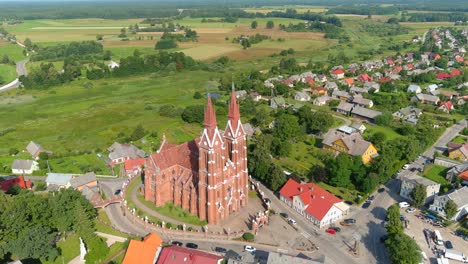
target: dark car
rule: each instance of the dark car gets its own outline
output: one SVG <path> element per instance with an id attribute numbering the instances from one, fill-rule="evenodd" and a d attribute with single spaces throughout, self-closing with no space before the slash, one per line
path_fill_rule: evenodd
<path id="1" fill-rule="evenodd" d="M 446 242 L 445 240 L 445 245 L 447 249 L 453 249 L 453 245 L 452 245 L 451 241 L 447 240 Z"/>
<path id="2" fill-rule="evenodd" d="M 270 202 L 272 201 L 268 198 L 264 198 L 264 202 L 268 204 L 272 203 Z"/>
<path id="3" fill-rule="evenodd" d="M 382 193 L 385 192 L 385 188 L 379 188 L 378 191 L 378 193 Z"/>
<path id="4" fill-rule="evenodd" d="M 405 220 L 405 216 L 401 214 L 400 215 L 400 220 L 403 221 Z"/>
<path id="5" fill-rule="evenodd" d="M 186 247 L 194 249 L 197 249 L 198 247 L 198 245 L 194 243 L 188 243 L 187 242 Z"/>
<path id="6" fill-rule="evenodd" d="M 215 247 L 215 251 L 219 253 L 225 253 L 228 251 L 224 248 L 220 247 Z"/>
<path id="7" fill-rule="evenodd" d="M 344 222 L 348 224 L 352 224 L 356 223 L 356 220 L 354 219 L 345 219 Z"/>
<path id="8" fill-rule="evenodd" d="M 370 208 L 368 207 L 372 204 L 369 202 L 365 202 L 362 206 L 363 210 L 364 209 Z"/>
<path id="9" fill-rule="evenodd" d="M 121 189 L 117 189 L 119 190 L 116 190 L 114 194 L 117 195 L 119 195 L 121 193 Z"/>
<path id="10" fill-rule="evenodd" d="M 369 196 L 367 200 L 370 202 L 372 202 L 375 198 L 375 196 L 373 195 L 371 196 Z"/>
<path id="11" fill-rule="evenodd" d="M 281 216 L 285 218 L 289 218 L 288 214 L 283 212 L 279 214 L 281 215 Z"/>
<path id="12" fill-rule="evenodd" d="M 171 245 L 172 243 L 172 245 L 181 246 L 183 245 L 183 243 L 178 241 L 172 241 Z"/>
<path id="13" fill-rule="evenodd" d="M 380 242 L 382 243 L 386 242 L 385 241 L 388 237 L 388 235 L 384 235 L 380 237 Z"/>
<path id="14" fill-rule="evenodd" d="M 341 228 L 339 227 L 330 227 L 333 229 L 337 232 L 340 232 L 341 230 Z"/>

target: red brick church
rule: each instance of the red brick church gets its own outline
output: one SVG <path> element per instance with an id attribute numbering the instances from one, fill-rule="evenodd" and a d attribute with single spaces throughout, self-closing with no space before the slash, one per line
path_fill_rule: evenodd
<path id="1" fill-rule="evenodd" d="M 215 112 L 209 96 L 204 114 L 204 128 L 200 137 L 180 145 L 169 144 L 164 140 L 159 150 L 147 159 L 145 169 L 144 191 L 145 199 L 153 202 L 158 206 L 164 206 L 166 202 L 171 202 L 175 205 L 179 206 L 211 224 L 217 224 L 234 212 L 238 211 L 248 203 L 248 179 L 246 139 L 244 130 L 240 120 L 240 113 L 235 94 L 233 90 L 229 104 L 228 121 L 224 131 L 218 129 Z"/>

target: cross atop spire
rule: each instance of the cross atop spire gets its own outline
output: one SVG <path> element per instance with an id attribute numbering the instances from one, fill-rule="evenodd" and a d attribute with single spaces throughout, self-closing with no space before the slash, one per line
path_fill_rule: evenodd
<path id="1" fill-rule="evenodd" d="M 212 104 L 211 97 L 212 96 L 208 95 L 207 105 L 205 109 L 204 116 L 204 124 L 205 128 L 209 128 L 213 129 L 217 127 L 216 115 Z"/>

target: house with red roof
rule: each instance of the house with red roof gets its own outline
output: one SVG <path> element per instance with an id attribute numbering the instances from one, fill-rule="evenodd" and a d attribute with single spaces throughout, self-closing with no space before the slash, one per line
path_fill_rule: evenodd
<path id="1" fill-rule="evenodd" d="M 379 79 L 379 82 L 384 83 L 384 82 L 388 82 L 392 81 L 392 79 L 388 77 L 383 77 Z"/>
<path id="2" fill-rule="evenodd" d="M 450 113 L 453 109 L 454 111 L 454 107 L 452 102 L 450 101 L 445 101 L 447 102 L 443 102 L 439 105 L 438 110 L 441 110 L 447 113 Z"/>
<path id="3" fill-rule="evenodd" d="M 161 251 L 162 247 L 163 240 L 155 233 L 151 233 L 151 234 L 144 238 L 143 241 L 131 240 L 128 247 L 122 264 L 154 264 L 156 261 Z"/>
<path id="4" fill-rule="evenodd" d="M 344 85 L 346 85 L 350 87 L 354 85 L 354 81 L 353 78 L 346 78 L 344 79 L 340 82 Z"/>
<path id="5" fill-rule="evenodd" d="M 343 201 L 314 183 L 299 183 L 292 179 L 289 179 L 280 191 L 280 200 L 284 202 L 306 218 L 308 220 L 321 228 L 334 223 L 342 218 L 345 213 L 346 215 L 350 207 L 343 202 Z"/>
<path id="6" fill-rule="evenodd" d="M 141 174 L 142 171 L 146 160 L 145 158 L 139 158 L 135 159 L 125 160 L 124 165 L 125 171 L 127 176 L 132 177 Z"/>
<path id="7" fill-rule="evenodd" d="M 453 69 L 451 72 L 451 76 L 453 77 L 454 76 L 458 76 L 462 74 L 460 70 L 458 69 Z"/>
<path id="8" fill-rule="evenodd" d="M 156 264 L 220 264 L 224 258 L 221 256 L 212 254 L 201 251 L 183 247 L 177 246 L 170 246 L 163 248 L 159 257 Z"/>
<path id="9" fill-rule="evenodd" d="M 372 77 L 371 77 L 367 74 L 360 74 L 357 78 L 358 81 L 361 82 L 371 82 L 373 81 Z"/>
<path id="10" fill-rule="evenodd" d="M 394 65 L 395 63 L 393 58 L 389 57 L 386 59 L 386 63 L 389 65 Z"/>
<path id="11" fill-rule="evenodd" d="M 331 70 L 331 74 L 332 78 L 339 79 L 340 79 L 344 78 L 345 72 L 341 69 L 336 69 L 332 71 Z"/>
<path id="12" fill-rule="evenodd" d="M 452 77 L 452 75 L 447 73 L 438 73 L 437 75 L 437 79 L 443 80 L 444 79 L 448 79 Z"/>
<path id="13" fill-rule="evenodd" d="M 407 63 L 409 64 L 406 64 L 403 68 L 408 71 L 409 70 L 414 70 L 415 68 L 415 66 L 411 63 Z"/>
<path id="14" fill-rule="evenodd" d="M 394 66 L 392 70 L 393 73 L 396 74 L 400 73 L 403 69 L 403 67 L 399 66 Z"/>
<path id="15" fill-rule="evenodd" d="M 32 184 L 30 180 L 25 180 L 23 176 L 21 176 L 12 178 L 2 181 L 0 181 L 0 189 L 6 192 L 9 190 L 14 186 L 18 186 L 22 189 L 32 189 Z"/>

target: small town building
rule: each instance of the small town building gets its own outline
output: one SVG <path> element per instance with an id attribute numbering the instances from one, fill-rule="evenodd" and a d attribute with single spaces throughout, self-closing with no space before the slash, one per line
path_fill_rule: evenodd
<path id="1" fill-rule="evenodd" d="M 318 97 L 313 100 L 313 104 L 319 106 L 327 105 L 331 99 L 332 98 L 327 95 L 322 96 Z"/>
<path id="2" fill-rule="evenodd" d="M 468 159 L 468 143 L 462 144 L 461 144 L 450 142 L 448 145 L 447 151 L 448 153 L 449 158 L 462 161 L 467 161 Z"/>
<path id="3" fill-rule="evenodd" d="M 372 76 L 371 78 L 368 74 L 364 73 L 365 74 L 360 74 L 357 78 L 358 81 L 361 82 L 365 83 L 366 82 L 371 82 L 373 81 Z"/>
<path id="4" fill-rule="evenodd" d="M 354 79 L 352 78 L 346 78 L 344 79 L 340 82 L 344 85 L 351 87 L 354 85 Z"/>
<path id="5" fill-rule="evenodd" d="M 221 264 L 223 260 L 223 256 L 212 254 L 202 251 L 192 249 L 178 246 L 170 246 L 162 248 L 161 252 L 157 261 L 156 264 Z"/>
<path id="6" fill-rule="evenodd" d="M 244 90 L 237 90 L 239 91 L 235 91 L 236 98 L 241 99 L 241 98 L 245 98 L 247 96 L 247 92 Z"/>
<path id="7" fill-rule="evenodd" d="M 409 86 L 407 90 L 408 93 L 414 93 L 418 94 L 422 92 L 421 87 L 418 85 L 413 84 L 409 85 Z"/>
<path id="8" fill-rule="evenodd" d="M 33 173 L 35 171 L 39 170 L 39 163 L 33 160 L 26 160 L 16 159 L 15 161 L 14 159 L 12 166 L 11 165 L 12 173 L 15 174 L 25 174 L 29 175 Z"/>
<path id="9" fill-rule="evenodd" d="M 368 93 L 368 90 L 364 88 L 355 86 L 354 86 L 352 87 L 351 87 L 349 91 L 350 91 L 350 93 L 355 95 L 358 94 L 362 95 L 363 94 Z"/>
<path id="10" fill-rule="evenodd" d="M 262 99 L 262 95 L 261 95 L 257 92 L 254 92 L 250 93 L 250 95 L 254 101 L 258 102 L 258 101 Z"/>
<path id="11" fill-rule="evenodd" d="M 332 71 L 331 72 L 331 77 L 335 79 L 340 79 L 344 78 L 345 72 L 341 69 L 336 69 Z"/>
<path id="12" fill-rule="evenodd" d="M 82 191 L 85 186 L 89 188 L 94 188 L 98 185 L 96 176 L 94 172 L 89 172 L 82 175 L 78 175 L 74 177 L 70 180 L 70 186 L 79 191 Z"/>
<path id="13" fill-rule="evenodd" d="M 322 142 L 324 150 L 336 156 L 342 153 L 348 154 L 352 156 L 360 156 L 364 164 L 367 164 L 376 157 L 378 156 L 378 152 L 374 145 L 370 142 L 363 139 L 360 133 L 352 133 L 350 134 L 339 131 L 335 129 L 331 129 L 325 134 Z"/>
<path id="14" fill-rule="evenodd" d="M 46 183 L 48 187 L 60 189 L 61 188 L 68 188 L 71 186 L 71 182 L 70 182 L 74 175 L 72 174 L 52 173 L 47 173 L 46 182 Z"/>
<path id="15" fill-rule="evenodd" d="M 434 197 L 434 203 L 430 205 L 429 210 L 433 211 L 442 217 L 446 218 L 445 208 L 448 201 L 450 200 L 454 202 L 457 206 L 457 213 L 449 220 L 456 221 L 460 220 L 464 216 L 468 214 L 468 186 L 463 187 L 446 194 Z"/>
<path id="16" fill-rule="evenodd" d="M 25 180 L 23 176 L 18 176 L 20 177 L 6 177 L 0 178 L 3 180 L 1 181 L 0 182 L 0 189 L 4 191 L 5 192 L 9 191 L 13 186 L 17 186 L 22 189 L 32 189 L 32 184 L 30 180 Z"/>
<path id="17" fill-rule="evenodd" d="M 339 99 L 339 100 L 343 100 L 347 101 L 351 99 L 352 96 L 347 92 L 345 91 L 337 90 L 333 90 L 332 94 L 332 98 Z"/>
<path id="18" fill-rule="evenodd" d="M 43 152 L 45 152 L 49 154 L 51 154 L 51 152 L 50 151 L 46 151 L 41 145 L 35 142 L 32 141 L 27 145 L 26 150 L 31 156 L 34 160 L 38 160 L 39 158 L 39 154 Z"/>
<path id="19" fill-rule="evenodd" d="M 112 69 L 119 68 L 120 66 L 120 64 L 116 62 L 111 60 L 107 65 L 110 69 Z"/>
<path id="20" fill-rule="evenodd" d="M 433 201 L 435 196 L 439 193 L 440 188 L 440 184 L 424 177 L 420 176 L 415 172 L 407 170 L 403 170 L 400 174 L 401 183 L 400 194 L 404 199 L 412 200 L 412 193 L 415 187 L 419 184 L 423 185 L 426 191 L 426 197 L 424 203 L 425 204 Z"/>
<path id="21" fill-rule="evenodd" d="M 151 233 L 141 241 L 132 239 L 129 244 L 124 258 L 122 264 L 154 264 L 158 258 L 162 249 L 163 240 L 159 236 L 159 235 L 155 233 Z"/>
<path id="22" fill-rule="evenodd" d="M 273 97 L 270 101 L 270 107 L 273 109 L 284 108 L 288 107 L 287 106 L 285 99 L 282 97 Z"/>
<path id="23" fill-rule="evenodd" d="M 126 160 L 124 163 L 125 174 L 129 177 L 134 177 L 132 176 L 140 175 L 143 170 L 143 168 L 145 164 L 146 159 L 144 158 L 136 158 L 138 159 L 134 159 Z"/>
<path id="24" fill-rule="evenodd" d="M 350 127 L 354 128 L 360 132 L 362 135 L 365 132 L 366 128 L 362 123 L 357 121 L 353 121 L 350 126 Z"/>
<path id="25" fill-rule="evenodd" d="M 356 105 L 361 107 L 365 107 L 372 108 L 373 106 L 373 101 L 369 99 L 364 98 L 361 96 L 354 96 L 353 99 L 352 103 Z"/>
<path id="26" fill-rule="evenodd" d="M 438 85 L 434 84 L 430 84 L 430 85 L 426 87 L 426 91 L 429 93 L 431 93 L 435 91 L 439 88 Z"/>
<path id="27" fill-rule="evenodd" d="M 292 179 L 289 179 L 280 191 L 280 200 L 285 203 L 314 224 L 321 228 L 330 225 L 339 220 L 349 211 L 349 206 L 345 204 L 342 200 L 313 183 L 299 183 Z"/>
<path id="28" fill-rule="evenodd" d="M 339 114 L 340 113 L 347 115 L 350 113 L 353 108 L 354 105 L 345 101 L 340 101 L 339 105 L 338 105 L 336 110 Z"/>
<path id="29" fill-rule="evenodd" d="M 326 82 L 326 85 L 325 83 L 324 88 L 330 91 L 330 90 L 334 91 L 332 90 L 336 90 L 338 89 L 338 85 L 334 82 Z"/>
<path id="30" fill-rule="evenodd" d="M 356 106 L 352 108 L 351 115 L 357 118 L 371 122 L 374 122 L 375 118 L 383 113 L 373 110 L 358 106 Z"/>
<path id="31" fill-rule="evenodd" d="M 248 139 L 249 138 L 253 137 L 256 134 L 261 134 L 261 132 L 260 128 L 256 127 L 249 123 L 244 123 L 246 124 L 243 124 L 244 131 Z"/>
<path id="32" fill-rule="evenodd" d="M 418 93 L 417 95 L 416 93 L 416 100 L 420 101 L 422 103 L 426 104 L 430 104 L 437 105 L 438 104 L 440 100 L 438 96 L 431 95 L 427 94 Z"/>
<path id="33" fill-rule="evenodd" d="M 438 110 L 441 110 L 447 113 L 449 113 L 453 110 L 455 109 L 453 103 L 451 101 L 447 101 L 445 102 L 441 102 L 438 108 Z"/>
<path id="34" fill-rule="evenodd" d="M 117 142 L 114 142 L 107 150 L 110 152 L 108 156 L 108 160 L 107 163 L 112 166 L 118 164 L 123 163 L 127 160 L 132 159 L 142 158 L 146 155 L 144 151 L 139 149 L 135 146 L 132 144 L 121 144 Z"/>
<path id="35" fill-rule="evenodd" d="M 393 114 L 394 117 L 405 121 L 408 123 L 413 124 L 417 124 L 418 121 L 420 116 L 422 115 L 422 110 L 413 106 L 410 106 L 403 108 L 394 113 Z"/>
<path id="36" fill-rule="evenodd" d="M 297 91 L 294 98 L 297 101 L 301 101 L 305 102 L 306 101 L 310 101 L 311 99 L 310 95 L 305 92 Z"/>
<path id="37" fill-rule="evenodd" d="M 380 92 L 380 84 L 376 82 L 372 81 L 373 82 L 365 82 L 363 86 L 364 89 L 367 90 L 367 93 L 371 92 L 369 91 L 374 91 L 372 92 L 376 93 Z"/>

